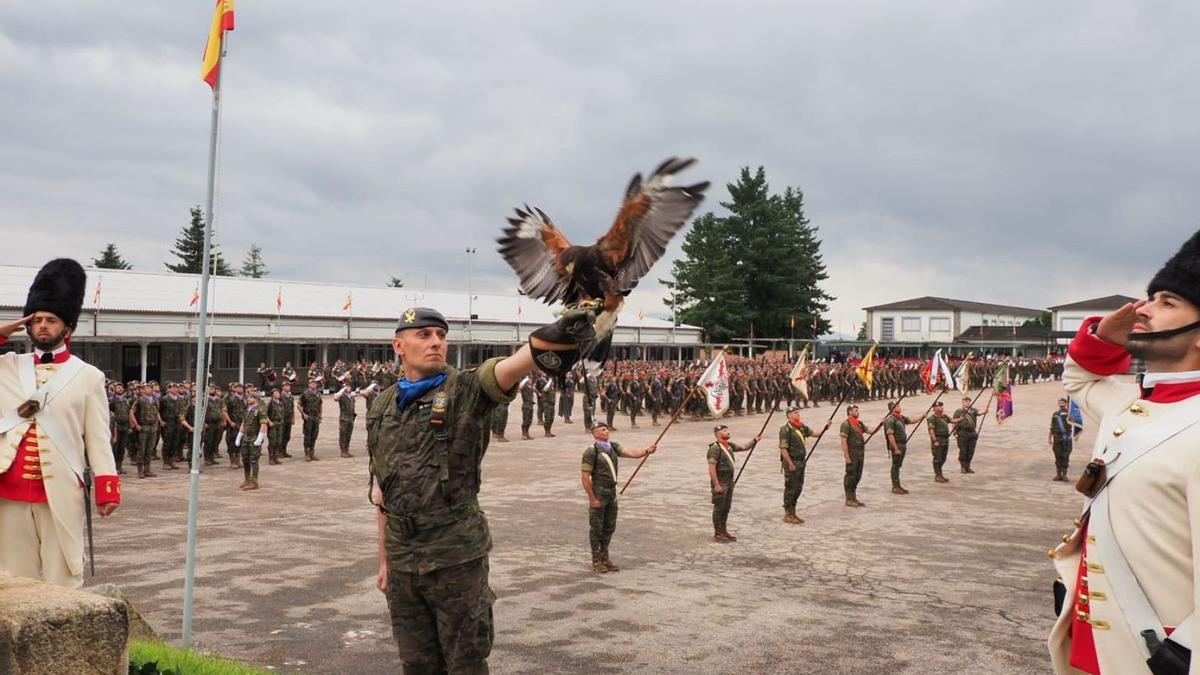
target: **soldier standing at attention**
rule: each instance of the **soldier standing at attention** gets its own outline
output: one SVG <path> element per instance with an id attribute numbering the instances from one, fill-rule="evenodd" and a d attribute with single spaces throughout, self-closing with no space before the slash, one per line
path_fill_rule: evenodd
<path id="1" fill-rule="evenodd" d="M 608 384 L 604 387 L 602 397 L 602 406 L 606 414 L 606 426 L 612 431 L 618 430 L 613 426 L 615 414 L 616 415 L 621 395 L 621 389 L 615 378 L 610 376 L 608 380 Z"/>
<path id="2" fill-rule="evenodd" d="M 437 310 L 413 307 L 402 314 L 392 345 L 404 364 L 404 377 L 382 393 L 368 413 L 368 447 L 372 480 L 378 480 L 379 489 L 372 492 L 378 504 L 379 566 L 377 585 L 386 596 L 401 660 L 407 673 L 485 673 L 494 635 L 491 606 L 496 597 L 488 585 L 490 536 L 487 519 L 479 507 L 480 467 L 489 440 L 485 426 L 493 408 L 512 401 L 518 381 L 538 363 L 556 377 L 568 371 L 580 355 L 577 343 L 561 344 L 568 335 L 581 335 L 591 330 L 591 312 L 569 312 L 553 324 L 534 331 L 528 343 L 510 357 L 489 359 L 476 369 L 460 371 L 446 364 L 447 322 Z"/>
<path id="3" fill-rule="evenodd" d="M 1058 403 L 1058 408 L 1052 415 L 1049 432 L 1048 443 L 1052 449 L 1055 462 L 1056 472 L 1053 481 L 1068 481 L 1067 475 L 1070 457 L 1073 448 L 1074 428 L 1069 412 L 1069 403 L 1067 398 L 1059 398 Z"/>
<path id="4" fill-rule="evenodd" d="M 592 427 L 593 441 L 584 451 L 582 459 L 582 484 L 589 501 L 589 538 L 592 555 L 592 568 L 594 572 L 603 573 L 619 571 L 619 567 L 609 558 L 609 545 L 616 526 L 618 510 L 617 474 L 619 457 L 641 458 L 654 453 L 657 447 L 652 446 L 640 451 L 625 451 L 620 444 L 610 441 L 608 427 L 601 422 Z"/>
<path id="5" fill-rule="evenodd" d="M 267 439 L 270 432 L 270 422 L 266 408 L 257 394 L 251 393 L 247 398 L 247 408 L 240 431 L 235 438 L 235 443 L 240 443 L 241 453 L 240 464 L 244 473 L 244 480 L 238 489 L 245 490 L 259 490 L 258 476 L 262 445 Z"/>
<path id="6" fill-rule="evenodd" d="M 167 394 L 159 400 L 160 416 L 163 421 L 162 431 L 163 445 L 163 470 L 176 470 L 175 461 L 179 457 L 182 439 L 179 418 L 185 402 L 179 394 L 179 388 L 175 382 L 167 382 Z"/>
<path id="7" fill-rule="evenodd" d="M 283 425 L 280 437 L 280 457 L 287 458 L 293 457 L 286 451 L 290 440 L 295 417 L 295 398 L 291 389 L 292 386 L 290 381 L 285 380 L 282 385 L 282 391 L 280 395 L 280 399 L 283 410 Z"/>
<path id="8" fill-rule="evenodd" d="M 934 404 L 933 413 L 927 418 L 927 425 L 930 439 L 935 482 L 942 483 L 950 482 L 943 476 L 943 467 L 948 455 L 949 438 L 951 431 L 951 418 L 945 414 L 943 402 L 939 401 Z"/>
<path id="9" fill-rule="evenodd" d="M 892 490 L 893 494 L 906 494 L 910 492 L 902 486 L 900 478 L 901 468 L 906 455 L 907 439 L 907 425 L 920 423 L 924 418 L 913 419 L 903 415 L 899 405 L 895 402 L 888 402 L 889 414 L 884 422 L 884 431 L 891 457 L 891 470 Z"/>
<path id="10" fill-rule="evenodd" d="M 521 431 L 523 440 L 532 440 L 532 436 L 529 432 L 533 421 L 534 405 L 534 384 L 535 380 L 532 376 L 526 375 L 521 381 L 519 388 L 521 399 L 521 410 L 522 414 Z"/>
<path id="11" fill-rule="evenodd" d="M 303 442 L 306 461 L 318 461 L 319 457 L 315 456 L 315 444 L 317 440 L 321 421 L 323 400 L 319 388 L 320 381 L 314 378 L 310 378 L 305 392 L 301 394 L 299 404 L 302 419 L 303 431 Z"/>
<path id="12" fill-rule="evenodd" d="M 509 442 L 505 435 L 508 417 L 508 405 L 497 405 L 492 414 L 491 421 L 491 429 L 494 439 L 498 442 Z"/>
<path id="13" fill-rule="evenodd" d="M 539 397 L 539 408 L 542 413 L 542 420 L 545 437 L 555 437 L 551 430 L 555 418 L 556 408 L 556 384 L 552 378 L 547 378 L 539 387 L 538 393 Z"/>
<path id="14" fill-rule="evenodd" d="M 756 436 L 745 448 L 730 441 L 730 432 L 728 426 L 721 424 L 713 428 L 716 439 L 707 449 L 707 458 L 712 496 L 713 511 L 712 516 L 714 531 L 714 542 L 725 543 L 736 541 L 736 537 L 728 532 L 727 521 L 732 502 L 735 470 L 733 453 L 746 451 L 755 447 L 762 435 Z"/>
<path id="15" fill-rule="evenodd" d="M 127 473 L 123 467 L 126 450 L 130 443 L 131 432 L 129 412 L 130 406 L 130 399 L 125 395 L 123 383 L 113 382 L 113 395 L 109 403 L 110 416 L 113 428 L 111 445 L 113 450 L 115 465 L 118 474 L 123 475 Z"/>
<path id="16" fill-rule="evenodd" d="M 813 430 L 801 422 L 798 406 L 792 406 L 787 413 L 787 421 L 779 428 L 779 446 L 781 462 L 785 480 L 783 500 L 784 514 L 783 522 L 793 524 L 801 524 L 805 521 L 796 515 L 796 506 L 803 489 L 806 460 L 806 440 L 814 435 Z M 829 427 L 828 421 L 823 430 Z"/>
<path id="17" fill-rule="evenodd" d="M 841 424 L 839 433 L 845 468 L 844 483 L 845 505 L 849 507 L 864 507 L 865 503 L 858 500 L 856 496 L 857 486 L 861 480 L 865 457 L 865 429 L 859 417 L 860 413 L 858 405 L 852 404 L 847 407 L 847 419 Z"/>
<path id="18" fill-rule="evenodd" d="M 220 387 L 216 384 L 211 384 L 205 404 L 204 427 L 202 434 L 204 461 L 204 465 L 215 465 L 220 443 L 226 422 L 225 407 L 225 399 L 221 396 Z M 235 453 L 239 452 L 235 447 Z"/>
<path id="19" fill-rule="evenodd" d="M 595 406 L 597 397 L 596 382 L 594 376 L 585 369 L 581 371 L 579 388 L 582 390 L 583 403 L 582 407 L 583 413 L 584 425 L 587 431 L 591 431 L 594 425 Z"/>
<path id="20" fill-rule="evenodd" d="M 280 458 L 282 442 L 282 436 L 284 413 L 280 390 L 274 387 L 265 403 L 260 402 L 260 406 L 266 407 L 266 416 L 270 423 L 268 433 L 268 446 L 269 464 L 274 465 L 281 464 Z"/>
<path id="21" fill-rule="evenodd" d="M 225 438 L 227 453 L 230 460 L 230 466 L 235 469 L 240 466 L 240 453 L 235 444 L 237 436 L 243 420 L 247 405 L 244 396 L 243 386 L 239 383 L 229 383 L 228 391 L 224 398 L 224 409 L 223 413 L 225 428 Z"/>
<path id="22" fill-rule="evenodd" d="M 571 416 L 573 412 L 574 405 L 575 391 L 577 385 L 574 374 L 568 374 L 563 381 L 563 388 L 559 400 L 559 414 L 567 425 L 572 423 Z"/>
<path id="23" fill-rule="evenodd" d="M 349 450 L 353 428 L 353 424 L 357 414 L 355 410 L 356 396 L 352 393 L 348 378 L 340 389 L 332 396 L 339 404 L 339 440 L 340 456 L 344 458 L 354 457 Z"/>
<path id="24" fill-rule="evenodd" d="M 978 435 L 977 423 L 980 412 L 972 406 L 970 397 L 963 397 L 962 402 L 962 407 L 954 412 L 952 418 L 954 425 L 954 432 L 957 436 L 957 442 L 959 450 L 959 459 L 961 470 L 964 474 L 975 473 L 971 467 Z"/>
<path id="25" fill-rule="evenodd" d="M 145 384 L 142 389 L 141 394 L 134 401 L 129 414 L 130 425 L 137 434 L 137 450 L 138 478 L 158 477 L 151 470 L 150 459 L 153 448 L 157 440 L 159 427 L 162 422 L 159 412 L 158 400 L 153 396 L 150 384 Z"/>

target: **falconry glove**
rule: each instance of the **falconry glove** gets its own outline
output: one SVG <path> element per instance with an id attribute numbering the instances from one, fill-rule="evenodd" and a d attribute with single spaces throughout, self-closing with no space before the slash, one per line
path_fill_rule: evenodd
<path id="1" fill-rule="evenodd" d="M 555 322 L 531 332 L 529 342 L 537 368 L 550 375 L 558 377 L 565 375 L 580 358 L 581 348 L 595 338 L 595 313 L 589 309 L 574 309 L 566 312 Z"/>

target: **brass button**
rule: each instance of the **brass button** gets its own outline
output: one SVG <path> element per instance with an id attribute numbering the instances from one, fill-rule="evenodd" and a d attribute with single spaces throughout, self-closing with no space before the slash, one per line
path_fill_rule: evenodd
<path id="1" fill-rule="evenodd" d="M 1065 545 L 1065 543 L 1069 543 L 1071 541 L 1072 535 L 1070 534 L 1064 534 L 1062 537 L 1062 541 Z"/>
<path id="2" fill-rule="evenodd" d="M 1080 577 L 1080 582 L 1082 586 L 1087 586 L 1088 584 L 1088 578 L 1085 574 Z"/>
<path id="3" fill-rule="evenodd" d="M 1089 562 L 1086 566 L 1089 571 L 1104 574 L 1104 569 L 1103 565 Z"/>
<path id="4" fill-rule="evenodd" d="M 1107 596 L 1103 592 L 1097 591 L 1090 591 L 1090 599 L 1097 601 L 1107 601 Z"/>
<path id="5" fill-rule="evenodd" d="M 1108 622 L 1100 620 L 1090 619 L 1088 621 L 1093 628 L 1099 630 L 1109 630 L 1110 626 Z"/>
<path id="6" fill-rule="evenodd" d="M 1130 406 L 1129 410 L 1132 414 L 1142 416 L 1148 416 L 1148 411 L 1139 403 L 1135 403 Z"/>
<path id="7" fill-rule="evenodd" d="M 1123 427 L 1119 426 L 1115 428 L 1114 427 L 1113 433 L 1114 437 L 1118 437 L 1122 435 L 1125 431 Z"/>
<path id="8" fill-rule="evenodd" d="M 1080 621 L 1085 622 L 1089 622 L 1089 616 L 1086 612 L 1082 611 L 1077 611 L 1076 618 Z"/>
<path id="9" fill-rule="evenodd" d="M 1082 519 L 1076 518 L 1073 522 L 1076 528 L 1082 527 L 1083 523 Z"/>
<path id="10" fill-rule="evenodd" d="M 1057 557 L 1057 553 L 1055 549 L 1051 549 L 1047 552 L 1049 557 L 1053 559 Z"/>
<path id="11" fill-rule="evenodd" d="M 1081 592 L 1079 595 L 1079 603 L 1085 605 L 1088 603 L 1089 599 L 1087 594 Z"/>
<path id="12" fill-rule="evenodd" d="M 1087 542 L 1090 544 L 1096 544 L 1096 540 L 1094 536 L 1095 535 L 1088 535 L 1087 538 Z"/>
<path id="13" fill-rule="evenodd" d="M 36 479 L 41 477 L 40 475 L 36 474 L 24 473 L 26 474 L 22 474 L 22 478 L 27 480 L 31 480 Z"/>

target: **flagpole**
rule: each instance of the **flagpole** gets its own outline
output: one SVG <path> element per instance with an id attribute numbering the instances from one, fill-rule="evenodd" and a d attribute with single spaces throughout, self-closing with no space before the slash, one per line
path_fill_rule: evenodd
<path id="1" fill-rule="evenodd" d="M 224 58 L 227 45 L 227 32 L 223 31 L 221 46 L 217 64 L 217 75 L 213 88 L 210 132 L 201 283 L 198 317 L 197 360 L 195 378 L 200 405 L 195 406 L 193 422 L 190 475 L 182 639 L 182 647 L 186 650 L 190 649 L 192 641 L 191 631 L 194 591 L 197 536 L 199 478 L 201 459 L 201 439 L 207 399 L 208 382 L 206 378 L 208 289 L 211 271 L 210 266 L 215 188 L 215 181 L 220 113 L 220 90 L 223 77 L 220 68 Z"/>

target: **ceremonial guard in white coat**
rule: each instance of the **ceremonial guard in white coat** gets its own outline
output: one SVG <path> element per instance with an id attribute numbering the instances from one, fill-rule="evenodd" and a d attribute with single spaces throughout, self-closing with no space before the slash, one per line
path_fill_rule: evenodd
<path id="1" fill-rule="evenodd" d="M 120 502 L 120 485 L 110 444 L 109 410 L 102 372 L 69 353 L 68 343 L 81 311 L 86 281 L 84 269 L 74 260 L 52 260 L 39 271 L 28 294 L 22 319 L 0 326 L 0 345 L 23 326 L 35 347 L 33 353 L 0 355 L 0 531 L 5 539 L 0 547 L 0 569 L 12 575 L 32 577 L 63 586 L 81 587 L 83 576 L 86 496 L 94 473 L 95 500 L 101 517 L 111 514 Z"/>
<path id="2" fill-rule="evenodd" d="M 1200 591 L 1194 557 L 1200 543 L 1200 232 L 1193 236 L 1149 283 L 1147 300 L 1130 303 L 1110 315 L 1085 321 L 1070 347 L 1063 378 L 1066 389 L 1088 417 L 1098 420 L 1098 435 L 1091 460 L 1076 486 L 1087 498 L 1074 530 L 1050 553 L 1060 578 L 1056 586 L 1060 612 L 1048 642 L 1056 672 L 1116 675 L 1200 672 L 1189 656 L 1199 630 L 1193 617 Z M 1146 369 L 1136 384 L 1114 377 L 1129 370 L 1132 355 L 1144 361 Z"/>

